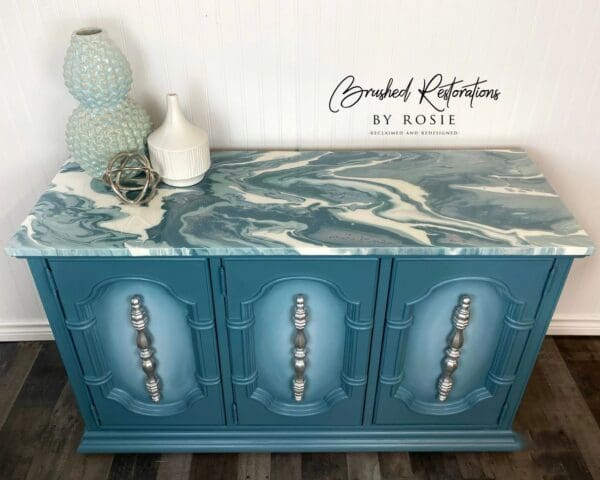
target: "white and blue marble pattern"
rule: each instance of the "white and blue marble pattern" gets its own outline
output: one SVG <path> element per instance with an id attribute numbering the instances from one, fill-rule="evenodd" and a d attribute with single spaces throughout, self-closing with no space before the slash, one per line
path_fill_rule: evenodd
<path id="1" fill-rule="evenodd" d="M 288 151 L 284 152 L 228 151 L 212 153 L 213 167 L 201 183 L 192 187 L 177 189 L 163 186 L 148 206 L 123 205 L 101 182 L 93 180 L 74 163 L 66 163 L 8 245 L 5 251 L 14 256 L 170 256 L 212 255 L 587 255 L 593 252 L 593 243 L 569 212 L 525 152 L 504 150 L 441 150 L 437 151 Z"/>

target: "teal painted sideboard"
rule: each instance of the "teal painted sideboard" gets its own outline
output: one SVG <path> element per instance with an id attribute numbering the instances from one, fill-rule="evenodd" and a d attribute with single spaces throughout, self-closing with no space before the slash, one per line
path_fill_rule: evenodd
<path id="1" fill-rule="evenodd" d="M 28 260 L 86 426 L 80 452 L 399 450 L 513 450 L 523 445 L 511 426 L 573 258 L 592 254 L 593 244 L 525 153 L 515 150 L 288 152 L 213 152 L 213 167 L 201 185 L 178 189 L 163 186 L 148 206 L 122 205 L 102 183 L 87 176 L 78 165 L 67 161 L 6 248 L 8 253 Z"/>

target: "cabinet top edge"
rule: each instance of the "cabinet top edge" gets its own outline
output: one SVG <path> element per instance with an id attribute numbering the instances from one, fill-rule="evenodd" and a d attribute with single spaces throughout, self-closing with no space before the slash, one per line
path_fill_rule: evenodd
<path id="1" fill-rule="evenodd" d="M 123 205 L 102 182 L 91 178 L 74 162 L 66 162 L 5 248 L 7 255 L 22 257 L 87 256 L 227 256 L 276 255 L 471 256 L 586 256 L 594 253 L 593 241 L 579 225 L 526 152 L 519 149 L 490 149 L 486 150 L 254 151 L 212 151 L 213 166 L 200 184 L 184 188 L 161 187 L 148 206 Z"/>
<path id="2" fill-rule="evenodd" d="M 14 248 L 7 246 L 4 251 L 7 255 L 18 258 L 45 258 L 68 259 L 99 258 L 99 259 L 140 258 L 154 259 L 163 258 L 183 259 L 232 258 L 264 257 L 283 258 L 348 258 L 352 257 L 369 258 L 391 258 L 398 257 L 419 259 L 428 258 L 464 258 L 468 257 L 503 258 L 551 258 L 562 257 L 579 258 L 592 255 L 595 251 L 595 247 L 580 247 L 536 249 L 528 248 L 468 248 L 456 249 L 451 252 L 447 249 L 440 250 L 430 249 L 408 248 L 382 249 L 375 247 L 367 250 L 359 251 L 352 249 L 342 252 L 338 249 L 332 250 L 327 249 L 304 251 L 277 249 L 249 250 L 235 249 L 228 249 L 226 253 L 220 253 L 214 250 L 198 249 L 174 249 L 170 251 L 150 249 L 142 253 L 123 250 L 107 251 L 100 251 L 93 249 L 62 250 L 58 252 L 54 250 Z"/>

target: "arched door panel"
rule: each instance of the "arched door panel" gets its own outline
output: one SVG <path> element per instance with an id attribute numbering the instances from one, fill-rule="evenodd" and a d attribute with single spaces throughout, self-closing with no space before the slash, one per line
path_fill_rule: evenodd
<path id="1" fill-rule="evenodd" d="M 362 423 L 374 305 L 377 283 L 378 261 L 374 259 L 259 259 L 224 259 L 227 288 L 227 323 L 232 371 L 232 382 L 239 424 L 244 425 L 357 425 Z"/>
<path id="2" fill-rule="evenodd" d="M 97 261 L 55 260 L 51 266 L 65 310 L 66 323 L 79 357 L 83 377 L 93 401 L 100 425 L 219 425 L 224 423 L 223 404 L 218 355 L 207 264 L 205 260 L 184 261 L 170 260 L 131 261 L 125 259 Z"/>
<path id="3" fill-rule="evenodd" d="M 549 259 L 507 259 L 470 259 L 464 262 L 459 259 L 397 260 L 394 265 L 385 331 L 374 422 L 378 424 L 457 426 L 497 426 L 534 321 L 537 309 L 552 263 Z"/>

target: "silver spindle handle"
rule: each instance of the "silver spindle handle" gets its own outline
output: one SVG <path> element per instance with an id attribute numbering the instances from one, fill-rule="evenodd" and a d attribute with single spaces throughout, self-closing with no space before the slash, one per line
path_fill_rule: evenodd
<path id="1" fill-rule="evenodd" d="M 151 342 L 147 334 L 147 327 L 148 318 L 140 295 L 134 295 L 131 299 L 131 306 L 130 321 L 137 333 L 136 343 L 138 348 L 142 369 L 146 375 L 146 388 L 153 402 L 158 403 L 161 399 L 161 387 L 159 379 L 155 372 L 156 368 L 156 364 L 153 356 L 154 352 L 151 346 Z"/>
<path id="2" fill-rule="evenodd" d="M 470 320 L 470 314 L 471 298 L 466 295 L 461 295 L 459 303 L 455 309 L 453 319 L 454 328 L 448 339 L 448 346 L 445 357 L 442 363 L 443 370 L 438 382 L 437 391 L 438 389 L 437 397 L 440 402 L 446 401 L 453 387 L 453 374 L 458 367 L 458 363 L 464 341 L 464 331 L 468 325 Z"/>
<path id="3" fill-rule="evenodd" d="M 293 362 L 295 373 L 292 384 L 294 398 L 296 402 L 302 401 L 304 393 L 306 382 L 304 375 L 306 367 L 306 338 L 304 333 L 304 329 L 308 319 L 305 307 L 305 300 L 303 295 L 296 295 L 293 320 L 296 331 L 294 339 Z"/>

